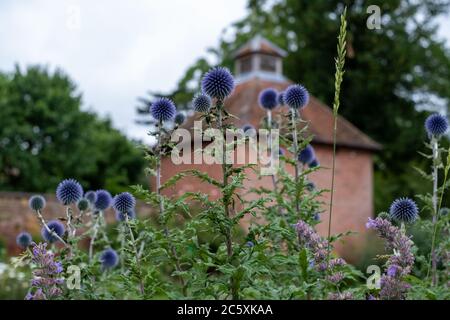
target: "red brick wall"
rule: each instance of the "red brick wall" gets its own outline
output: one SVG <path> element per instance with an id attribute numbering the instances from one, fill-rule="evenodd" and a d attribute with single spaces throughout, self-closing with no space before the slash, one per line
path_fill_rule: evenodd
<path id="1" fill-rule="evenodd" d="M 373 169 L 372 154 L 366 151 L 344 148 L 338 148 L 336 162 L 335 191 L 332 220 L 332 234 L 350 231 L 358 232 L 359 234 L 344 238 L 345 243 L 336 243 L 337 252 L 349 260 L 358 260 L 365 245 L 366 233 L 365 224 L 368 218 L 373 215 Z M 312 174 L 310 178 L 320 189 L 331 189 L 332 150 L 330 146 L 322 145 L 315 145 L 316 154 L 323 168 Z M 208 173 L 212 178 L 221 179 L 221 165 L 174 165 L 170 158 L 165 158 L 162 163 L 163 171 L 163 182 L 177 172 L 189 169 L 196 169 Z M 197 177 L 187 177 L 165 193 L 182 195 L 186 192 L 194 192 L 199 191 L 210 194 L 213 198 L 219 196 L 219 190 L 206 183 L 202 183 Z M 258 179 L 257 174 L 248 169 L 249 181 L 244 182 L 247 188 L 262 186 L 272 189 L 272 181 L 270 177 Z M 326 236 L 328 228 L 329 207 L 330 193 L 326 193 L 321 200 L 325 203 L 324 208 L 325 212 L 321 216 L 322 221 L 318 226 L 319 233 Z M 255 195 L 245 195 L 247 199 L 255 198 Z M 249 223 L 244 221 L 243 225 L 244 229 Z M 293 167 L 287 169 L 293 174 Z"/>

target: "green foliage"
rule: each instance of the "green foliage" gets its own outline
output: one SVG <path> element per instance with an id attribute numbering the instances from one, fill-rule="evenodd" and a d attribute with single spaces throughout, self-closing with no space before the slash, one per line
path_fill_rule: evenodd
<path id="1" fill-rule="evenodd" d="M 100 119 L 93 113 L 79 110 L 83 99 L 72 80 L 60 70 L 50 72 L 46 67 L 32 66 L 23 71 L 18 67 L 11 73 L 0 73 L 0 190 L 39 191 L 39 192 L 54 191 L 54 187 L 62 178 L 75 177 L 89 189 L 106 188 L 113 192 L 119 191 L 130 184 L 139 181 L 144 163 L 137 149 L 123 134 L 113 128 L 109 120 Z"/>

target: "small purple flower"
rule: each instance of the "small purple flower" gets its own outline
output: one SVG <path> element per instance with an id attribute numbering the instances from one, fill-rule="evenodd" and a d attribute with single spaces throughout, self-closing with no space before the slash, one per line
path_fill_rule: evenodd
<path id="1" fill-rule="evenodd" d="M 97 190 L 96 193 L 97 198 L 94 205 L 96 209 L 102 211 L 107 209 L 111 206 L 112 200 L 111 194 L 108 191 L 104 190 Z"/>
<path id="2" fill-rule="evenodd" d="M 278 94 L 276 90 L 272 88 L 267 88 L 260 92 L 259 97 L 259 105 L 263 108 L 267 110 L 271 110 L 275 109 L 278 105 Z"/>
<path id="3" fill-rule="evenodd" d="M 119 257 L 116 251 L 110 248 L 105 250 L 101 253 L 100 260 L 101 262 L 103 267 L 106 269 L 114 268 L 119 262 Z"/>
<path id="4" fill-rule="evenodd" d="M 116 195 L 113 200 L 113 207 L 116 211 L 121 212 L 128 212 L 132 210 L 135 206 L 136 202 L 134 197 L 129 193 L 127 192 L 123 192 L 123 193 Z"/>
<path id="5" fill-rule="evenodd" d="M 46 202 L 45 198 L 43 196 L 39 195 L 33 195 L 29 200 L 29 207 L 34 211 L 40 211 L 45 208 Z"/>
<path id="6" fill-rule="evenodd" d="M 182 125 L 185 121 L 186 120 L 186 116 L 182 113 L 178 112 L 175 116 L 174 121 L 177 125 Z"/>
<path id="7" fill-rule="evenodd" d="M 150 108 L 150 113 L 152 117 L 161 122 L 170 121 L 174 120 L 176 113 L 176 109 L 175 105 L 172 100 L 171 100 L 167 98 L 159 98 L 153 103 L 152 104 Z"/>
<path id="8" fill-rule="evenodd" d="M 27 232 L 22 232 L 16 237 L 16 241 L 17 245 L 23 249 L 24 249 L 30 246 L 32 242 L 32 238 L 30 234 Z"/>
<path id="9" fill-rule="evenodd" d="M 280 92 L 278 95 L 278 104 L 281 106 L 285 105 L 284 94 L 285 94 L 284 92 Z"/>
<path id="10" fill-rule="evenodd" d="M 443 135 L 447 132 L 449 125 L 447 118 L 437 113 L 434 113 L 427 118 L 425 122 L 425 128 L 427 132 L 430 136 L 434 136 L 439 137 Z"/>
<path id="11" fill-rule="evenodd" d="M 201 84 L 203 92 L 210 97 L 218 99 L 223 100 L 229 96 L 232 92 L 235 86 L 234 78 L 230 72 L 227 68 L 217 67 L 212 69 L 204 75 Z"/>
<path id="12" fill-rule="evenodd" d="M 391 277 L 395 277 L 399 269 L 399 267 L 395 265 L 391 265 L 387 270 L 387 275 Z"/>
<path id="13" fill-rule="evenodd" d="M 285 92 L 284 96 L 284 100 L 285 102 L 290 108 L 295 109 L 303 108 L 304 107 L 308 104 L 309 100 L 309 94 L 305 87 L 301 85 L 290 85 Z"/>
<path id="14" fill-rule="evenodd" d="M 64 236 L 65 230 L 64 225 L 58 220 L 53 220 L 47 223 L 47 225 L 51 232 L 50 233 L 44 225 L 41 230 L 41 234 L 44 240 L 48 242 L 52 243 L 58 240 L 58 239 L 53 233 L 53 232 L 60 237 Z"/>
<path id="15" fill-rule="evenodd" d="M 76 180 L 72 179 L 66 179 L 61 182 L 57 187 L 56 192 L 57 199 L 64 205 L 69 205 L 77 202 L 82 198 L 83 194 L 83 190 L 80 184 Z"/>
<path id="16" fill-rule="evenodd" d="M 82 211 L 86 211 L 89 208 L 90 204 L 89 200 L 85 198 L 82 198 L 77 204 L 77 206 L 78 210 Z"/>
<path id="17" fill-rule="evenodd" d="M 97 198 L 97 196 L 95 191 L 89 191 L 87 192 L 86 192 L 84 197 L 89 201 L 91 205 L 95 205 L 93 204 L 96 202 Z"/>
<path id="18" fill-rule="evenodd" d="M 404 222 L 408 223 L 413 222 L 417 219 L 418 215 L 418 208 L 415 202 L 408 198 L 399 198 L 394 201 L 391 205 L 390 210 L 390 214 L 391 218 L 397 221 Z"/>
<path id="19" fill-rule="evenodd" d="M 212 104 L 211 98 L 208 96 L 204 94 L 199 94 L 195 96 L 192 102 L 193 109 L 197 112 L 204 113 L 206 113 L 210 111 Z"/>
<path id="20" fill-rule="evenodd" d="M 299 161 L 304 164 L 310 164 L 315 158 L 315 153 L 313 148 L 311 145 L 307 145 L 304 149 L 299 152 L 298 157 L 298 161 Z"/>

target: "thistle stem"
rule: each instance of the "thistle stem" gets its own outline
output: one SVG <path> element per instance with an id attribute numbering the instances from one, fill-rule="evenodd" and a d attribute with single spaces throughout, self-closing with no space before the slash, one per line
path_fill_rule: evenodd
<path id="1" fill-rule="evenodd" d="M 49 228 L 42 215 L 40 211 L 41 210 L 37 210 L 36 212 L 39 219 L 42 225 L 47 231 L 50 234 L 57 239 L 67 247 L 69 248 L 69 245 L 55 232 Z"/>
<path id="2" fill-rule="evenodd" d="M 162 127 L 162 123 L 160 120 L 158 127 L 158 148 L 156 168 L 156 193 L 159 201 L 159 205 L 160 217 L 163 217 L 165 210 L 164 202 L 164 198 L 161 192 L 161 153 L 162 133 L 161 129 Z M 178 272 L 182 271 L 178 255 L 175 248 L 170 240 L 170 233 L 168 227 L 166 223 L 164 223 L 163 227 L 164 234 L 169 244 L 170 250 L 175 261 L 175 267 Z M 186 284 L 181 274 L 179 277 L 183 292 L 186 297 L 187 294 L 187 289 Z"/>
<path id="3" fill-rule="evenodd" d="M 432 220 L 433 226 L 433 233 L 431 253 L 430 260 L 431 258 L 431 263 L 432 285 L 435 286 L 437 285 L 437 274 L 436 276 L 437 268 L 437 260 L 435 244 L 436 240 L 435 232 L 437 228 L 438 218 L 438 166 L 439 151 L 438 142 L 436 138 L 437 137 L 433 137 L 431 142 L 432 146 L 433 159 L 432 157 L 433 165 L 432 171 L 433 187 L 432 201 L 433 211 L 433 216 Z M 430 269 L 428 269 L 427 276 L 428 277 Z"/>
<path id="4" fill-rule="evenodd" d="M 300 169 L 299 164 L 297 159 L 298 155 L 298 141 L 297 126 L 296 121 L 298 114 L 297 110 L 293 108 L 291 108 L 291 120 L 293 139 L 293 148 L 295 164 L 295 187 L 296 185 L 295 202 L 296 212 L 299 213 L 300 211 L 300 205 L 298 188 L 300 173 Z"/>
<path id="5" fill-rule="evenodd" d="M 102 212 L 100 210 L 95 218 L 95 222 L 93 228 L 93 232 L 92 236 L 90 240 L 89 251 L 89 261 L 92 261 L 93 256 L 94 244 L 98 234 L 99 226 L 99 222 L 100 216 Z"/>
<path id="6" fill-rule="evenodd" d="M 139 256 L 136 245 L 136 241 L 128 218 L 128 214 L 124 213 L 125 218 L 125 222 L 128 229 L 132 246 L 133 252 L 135 256 L 136 263 L 138 274 L 139 280 L 139 284 L 140 292 L 142 296 L 145 296 L 145 289 L 144 284 L 142 278 L 142 273 L 141 264 Z"/>

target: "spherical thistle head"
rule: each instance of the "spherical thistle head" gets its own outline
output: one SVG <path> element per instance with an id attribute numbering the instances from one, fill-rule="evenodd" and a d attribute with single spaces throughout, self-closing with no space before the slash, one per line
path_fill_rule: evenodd
<path id="1" fill-rule="evenodd" d="M 39 211 L 44 209 L 46 204 L 46 201 L 44 197 L 40 195 L 33 195 L 29 200 L 29 207 L 34 211 Z"/>
<path id="2" fill-rule="evenodd" d="M 122 222 L 126 220 L 126 216 L 128 216 L 128 220 L 132 220 L 136 218 L 136 213 L 134 209 L 129 210 L 126 214 L 122 212 L 116 211 L 116 220 L 120 222 Z"/>
<path id="3" fill-rule="evenodd" d="M 278 93 L 275 89 L 271 88 L 267 88 L 267 89 L 262 90 L 259 95 L 259 105 L 263 108 L 267 110 L 271 110 L 275 109 L 278 105 Z"/>
<path id="4" fill-rule="evenodd" d="M 192 104 L 194 111 L 202 113 L 206 113 L 210 111 L 212 104 L 211 98 L 208 96 L 204 94 L 197 94 L 193 99 Z"/>
<path id="5" fill-rule="evenodd" d="M 204 76 L 201 83 L 202 91 L 207 95 L 211 97 L 219 100 L 223 100 L 229 96 L 233 91 L 235 86 L 235 82 L 233 76 L 227 68 L 220 67 L 216 67 L 207 72 Z"/>
<path id="6" fill-rule="evenodd" d="M 116 251 L 110 248 L 108 248 L 101 253 L 100 257 L 100 261 L 102 265 L 102 267 L 106 269 L 110 269 L 115 267 L 118 265 L 119 261 L 119 257 Z"/>
<path id="7" fill-rule="evenodd" d="M 285 101 L 284 97 L 285 93 L 284 91 L 279 93 L 277 98 L 278 102 L 279 105 L 281 106 L 285 105 Z"/>
<path id="8" fill-rule="evenodd" d="M 299 152 L 298 157 L 298 161 L 304 164 L 310 164 L 315 158 L 315 153 L 313 148 L 311 145 L 307 145 L 304 149 Z"/>
<path id="9" fill-rule="evenodd" d="M 320 166 L 320 164 L 317 159 L 312 160 L 309 164 L 310 169 L 311 168 L 315 168 L 319 166 Z"/>
<path id="10" fill-rule="evenodd" d="M 444 207 L 439 210 L 441 211 L 439 211 L 441 216 L 446 216 L 450 213 L 450 209 L 446 207 Z"/>
<path id="11" fill-rule="evenodd" d="M 243 131 L 245 136 L 251 137 L 255 137 L 256 135 L 256 130 L 254 126 L 250 124 L 245 124 L 242 128 Z"/>
<path id="12" fill-rule="evenodd" d="M 47 228 L 44 225 L 41 230 L 41 234 L 44 240 L 50 243 L 56 242 L 58 240 L 56 236 L 53 235 L 53 232 L 57 234 L 60 238 L 61 237 L 63 236 L 65 232 L 65 228 L 63 224 L 58 220 L 53 220 L 47 223 L 47 224 L 52 233 L 48 232 Z"/>
<path id="13" fill-rule="evenodd" d="M 94 206 L 97 210 L 102 211 L 108 209 L 111 205 L 112 201 L 112 197 L 110 193 L 108 191 L 104 190 L 97 190 L 96 193 L 97 198 L 94 204 Z"/>
<path id="14" fill-rule="evenodd" d="M 85 198 L 89 201 L 91 205 L 94 205 L 97 199 L 97 196 L 95 191 L 89 191 L 85 193 L 84 198 Z"/>
<path id="15" fill-rule="evenodd" d="M 440 114 L 436 113 L 434 113 L 427 118 L 425 122 L 425 128 L 427 132 L 430 136 L 434 136 L 439 137 L 443 135 L 447 132 L 449 125 L 448 121 L 446 117 Z"/>
<path id="16" fill-rule="evenodd" d="M 82 198 L 83 194 L 83 189 L 79 182 L 73 179 L 66 179 L 59 183 L 56 190 L 56 196 L 59 201 L 64 205 L 69 205 L 77 202 Z"/>
<path id="17" fill-rule="evenodd" d="M 136 201 L 134 197 L 129 193 L 128 192 L 124 192 L 115 196 L 113 200 L 113 207 L 116 211 L 121 212 L 127 212 L 131 210 L 135 207 Z"/>
<path id="18" fill-rule="evenodd" d="M 293 85 L 289 86 L 285 92 L 284 97 L 285 104 L 287 104 L 290 108 L 295 109 L 303 108 L 304 107 L 308 104 L 309 100 L 309 94 L 305 87 L 301 86 L 303 85 Z"/>
<path id="19" fill-rule="evenodd" d="M 408 198 L 398 198 L 391 204 L 389 213 L 392 219 L 399 222 L 403 222 L 408 223 L 413 222 L 417 219 L 418 215 L 418 208 L 415 202 Z"/>
<path id="20" fill-rule="evenodd" d="M 177 113 L 175 116 L 174 121 L 177 125 L 181 125 L 185 122 L 186 118 L 186 116 L 182 113 Z"/>
<path id="21" fill-rule="evenodd" d="M 82 198 L 77 204 L 77 206 L 78 210 L 82 211 L 86 211 L 89 208 L 90 204 L 89 200 L 85 198 Z"/>
<path id="22" fill-rule="evenodd" d="M 32 241 L 32 236 L 27 232 L 22 232 L 17 235 L 16 240 L 17 245 L 23 249 L 24 249 L 30 246 Z"/>
<path id="23" fill-rule="evenodd" d="M 175 105 L 172 100 L 171 100 L 167 98 L 160 98 L 153 102 L 150 108 L 150 113 L 152 117 L 161 122 L 169 121 L 173 121 L 175 117 L 176 113 L 176 109 Z"/>

